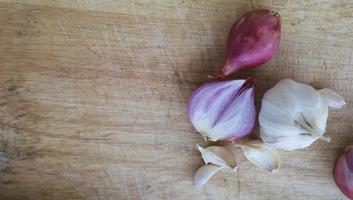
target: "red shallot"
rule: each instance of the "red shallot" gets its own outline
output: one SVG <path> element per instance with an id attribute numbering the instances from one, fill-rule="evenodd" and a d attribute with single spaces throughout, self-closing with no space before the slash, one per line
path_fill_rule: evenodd
<path id="1" fill-rule="evenodd" d="M 336 161 L 333 171 L 333 177 L 335 182 L 338 187 L 348 198 L 353 199 L 353 146 L 348 146 L 345 150 L 338 158 Z"/>
<path id="2" fill-rule="evenodd" d="M 235 72 L 245 68 L 252 68 L 262 64 L 271 59 L 276 52 L 279 46 L 281 29 L 280 21 L 280 17 L 278 13 L 265 9 L 261 10 L 256 10 L 248 12 L 235 22 L 229 33 L 227 41 L 225 65 L 220 69 L 216 77 L 221 78 Z"/>

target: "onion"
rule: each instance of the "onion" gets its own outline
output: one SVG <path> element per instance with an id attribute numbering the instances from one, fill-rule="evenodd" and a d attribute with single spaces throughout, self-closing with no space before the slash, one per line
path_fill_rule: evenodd
<path id="1" fill-rule="evenodd" d="M 336 161 L 333 171 L 333 177 L 335 182 L 338 187 L 348 198 L 353 199 L 353 146 L 348 146 L 345 150 L 339 157 Z"/>
<path id="2" fill-rule="evenodd" d="M 235 23 L 232 27 L 228 36 L 226 51 L 225 65 L 220 69 L 216 77 L 220 78 L 245 68 L 252 68 L 262 64 L 271 59 L 276 52 L 278 48 L 280 40 L 280 17 L 278 13 L 264 9 L 262 10 L 257 10 L 249 12 L 244 15 L 239 19 Z"/>

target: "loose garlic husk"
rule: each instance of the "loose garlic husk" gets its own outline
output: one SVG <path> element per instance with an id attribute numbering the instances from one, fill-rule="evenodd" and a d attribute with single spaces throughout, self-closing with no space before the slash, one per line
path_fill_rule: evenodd
<path id="1" fill-rule="evenodd" d="M 195 184 L 197 188 L 201 188 L 210 178 L 220 170 L 225 170 L 231 172 L 236 172 L 237 168 L 237 164 L 233 153 L 227 149 L 223 147 L 219 146 L 211 146 L 206 148 L 200 147 L 202 146 L 197 145 L 197 150 L 199 150 L 206 165 L 205 165 L 201 167 L 195 172 L 194 179 Z"/>
<path id="2" fill-rule="evenodd" d="M 256 118 L 256 112 L 254 100 L 255 92 L 254 88 L 255 82 L 254 78 L 250 78 L 246 80 L 236 80 L 212 82 L 204 85 L 197 89 L 192 95 L 189 100 L 188 109 L 188 115 L 191 122 L 197 131 L 202 135 L 212 141 L 223 140 L 231 141 L 245 136 L 246 135 L 250 134 L 254 126 Z"/>
<path id="3" fill-rule="evenodd" d="M 345 103 L 344 99 L 339 95 L 330 89 L 317 90 L 310 85 L 299 83 L 290 79 L 286 79 L 280 81 L 272 88 L 266 92 L 262 100 L 262 106 L 259 114 L 260 132 L 260 136 L 265 144 L 271 147 L 290 151 L 293 150 L 308 147 L 315 141 L 319 139 L 330 141 L 330 138 L 324 136 L 328 114 L 328 107 L 337 108 L 341 108 Z"/>

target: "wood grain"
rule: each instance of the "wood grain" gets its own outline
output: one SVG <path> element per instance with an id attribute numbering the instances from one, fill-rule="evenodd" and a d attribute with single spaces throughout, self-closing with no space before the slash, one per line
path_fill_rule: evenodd
<path id="1" fill-rule="evenodd" d="M 331 172 L 335 158 L 345 146 L 353 141 L 352 129 L 353 71 L 353 2 L 348 0 L 327 1 L 319 0 L 215 0 L 211 1 L 131 0 L 74 1 L 34 0 L 0 0 L 0 199 L 239 199 L 345 199 L 333 183 Z M 282 17 L 282 38 L 279 51 L 275 58 L 260 68 L 236 74 L 235 78 L 257 75 L 257 105 L 260 106 L 262 94 L 280 79 L 290 78 L 316 86 L 332 88 L 345 97 L 347 104 L 344 109 L 330 112 L 327 134 L 333 138 L 330 144 L 319 141 L 309 148 L 292 152 L 281 152 L 282 168 L 278 173 L 270 174 L 253 166 L 238 151 L 237 156 L 240 168 L 236 176 L 225 173 L 217 174 L 203 189 L 197 190 L 193 185 L 193 173 L 202 163 L 199 153 L 194 149 L 195 144 L 203 144 L 202 139 L 189 123 L 186 113 L 187 98 L 198 85 L 208 81 L 207 75 L 214 73 L 222 65 L 226 35 L 234 20 L 253 8 L 270 8 L 279 12 Z"/>

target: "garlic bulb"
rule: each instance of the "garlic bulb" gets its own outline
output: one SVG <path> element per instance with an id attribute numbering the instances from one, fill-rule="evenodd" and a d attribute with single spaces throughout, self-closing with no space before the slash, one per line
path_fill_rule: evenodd
<path id="1" fill-rule="evenodd" d="M 189 119 L 199 133 L 213 141 L 222 140 L 235 140 L 251 133 L 255 123 L 256 113 L 254 99 L 254 77 L 246 80 L 237 80 L 213 82 L 203 85 L 195 91 L 189 99 L 188 110 Z"/>
<path id="2" fill-rule="evenodd" d="M 339 108 L 343 106 L 345 102 L 341 96 L 329 89 L 317 90 L 310 85 L 299 83 L 293 80 L 286 79 L 280 81 L 272 88 L 266 92 L 262 100 L 262 106 L 259 114 L 260 132 L 260 136 L 265 144 L 272 147 L 289 151 L 310 146 L 313 142 L 319 139 L 330 141 L 328 137 L 322 136 L 325 132 L 328 113 L 328 107 Z"/>

